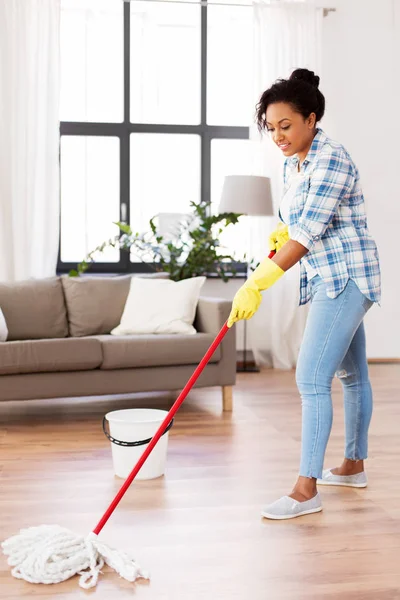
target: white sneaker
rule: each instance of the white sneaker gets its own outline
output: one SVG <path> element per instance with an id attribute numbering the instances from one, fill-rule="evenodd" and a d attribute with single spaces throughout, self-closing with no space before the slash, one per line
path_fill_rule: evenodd
<path id="1" fill-rule="evenodd" d="M 293 518 L 322 511 L 322 502 L 318 493 L 313 498 L 307 501 L 300 502 L 288 496 L 284 496 L 273 503 L 267 506 L 262 510 L 261 515 L 266 518 L 280 520 Z"/>
<path id="2" fill-rule="evenodd" d="M 322 479 L 317 479 L 317 485 L 329 485 L 350 487 L 359 488 L 365 488 L 367 485 L 367 477 L 364 471 L 360 473 L 354 475 L 350 475 L 342 476 L 333 474 L 330 469 L 328 469 L 323 471 Z"/>

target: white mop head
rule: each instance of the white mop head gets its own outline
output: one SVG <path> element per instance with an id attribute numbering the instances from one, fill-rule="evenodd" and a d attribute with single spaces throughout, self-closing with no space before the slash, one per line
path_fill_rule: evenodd
<path id="1" fill-rule="evenodd" d="M 83 588 L 88 589 L 96 586 L 99 575 L 105 563 L 115 570 L 120 576 L 132 582 L 139 578 L 149 578 L 127 554 L 116 550 L 99 541 L 98 536 L 93 533 L 84 538 L 56 525 L 44 525 L 25 529 L 21 529 L 20 533 L 6 540 L 1 544 L 3 551 L 8 557 L 8 564 L 13 567 L 12 572 L 13 576 L 31 583 L 52 584 L 62 582 L 77 574 L 81 575 L 79 585 Z"/>

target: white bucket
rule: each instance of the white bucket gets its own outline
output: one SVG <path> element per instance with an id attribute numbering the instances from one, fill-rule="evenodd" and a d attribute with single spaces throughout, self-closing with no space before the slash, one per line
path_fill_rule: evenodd
<path id="1" fill-rule="evenodd" d="M 136 442 L 153 437 L 168 413 L 164 410 L 152 409 L 129 409 L 110 412 L 105 415 L 105 419 L 109 422 L 110 434 L 116 441 L 131 442 Z M 149 443 L 137 446 L 123 446 L 111 441 L 113 465 L 115 475 L 125 479 L 129 474 L 147 447 Z M 166 460 L 168 440 L 168 431 L 158 441 L 137 475 L 135 479 L 151 479 L 159 477 L 164 474 Z"/>

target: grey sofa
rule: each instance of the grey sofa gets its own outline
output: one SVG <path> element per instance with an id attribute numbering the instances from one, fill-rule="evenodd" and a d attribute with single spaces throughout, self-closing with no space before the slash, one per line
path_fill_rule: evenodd
<path id="1" fill-rule="evenodd" d="M 0 284 L 0 303 L 8 328 L 8 340 L 0 343 L 0 400 L 39 399 L 61 397 L 85 396 L 182 389 L 230 313 L 230 302 L 222 299 L 200 297 L 194 324 L 197 331 L 196 335 L 140 335 L 118 336 L 110 335 L 110 331 L 119 324 L 130 287 L 131 276 L 70 278 L 64 276 L 45 279 Z M 197 387 L 222 386 L 223 410 L 232 410 L 232 389 L 236 376 L 236 350 L 234 327 L 227 334 L 196 383 Z"/>

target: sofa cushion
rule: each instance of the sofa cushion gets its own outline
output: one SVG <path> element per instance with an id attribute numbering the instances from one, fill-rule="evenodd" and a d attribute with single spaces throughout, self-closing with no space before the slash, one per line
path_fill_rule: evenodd
<path id="1" fill-rule="evenodd" d="M 62 285 L 58 277 L 49 278 L 0 284 L 0 304 L 8 329 L 8 340 L 22 340 L 50 338 L 65 338 L 68 334 L 68 325 Z"/>
<path id="2" fill-rule="evenodd" d="M 78 371 L 98 368 L 102 362 L 102 351 L 100 341 L 94 338 L 81 339 L 65 338 L 50 340 L 51 339 L 17 341 L 0 343 L 0 375 L 11 374 L 66 371 Z M 62 378 L 59 383 L 62 387 Z"/>
<path id="3" fill-rule="evenodd" d="M 111 335 L 150 334 L 177 334 L 196 335 L 193 325 L 201 289 L 207 278 L 203 276 L 199 277 L 191 277 L 180 281 L 164 280 L 148 280 L 137 278 L 132 278 L 128 296 L 120 324 L 111 331 Z"/>
<path id="4" fill-rule="evenodd" d="M 67 275 L 61 277 L 67 307 L 70 336 L 77 337 L 101 334 L 108 334 L 120 323 L 129 291 L 132 276 L 91 276 L 71 277 Z M 140 274 L 140 277 L 168 277 L 168 273 L 155 273 L 153 274 Z"/>
<path id="5" fill-rule="evenodd" d="M 201 333 L 190 336 L 183 334 L 131 335 L 119 337 L 105 335 L 96 337 L 101 341 L 103 351 L 103 362 L 100 369 L 109 369 L 175 365 L 198 364 L 214 339 L 214 335 Z M 221 351 L 218 347 L 209 361 L 213 364 L 221 359 Z"/>

